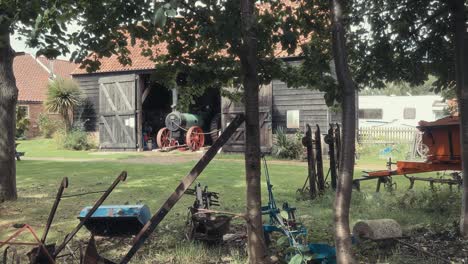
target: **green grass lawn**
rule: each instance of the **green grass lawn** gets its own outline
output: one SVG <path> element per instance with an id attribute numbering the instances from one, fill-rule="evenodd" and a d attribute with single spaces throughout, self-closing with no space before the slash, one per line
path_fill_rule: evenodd
<path id="1" fill-rule="evenodd" d="M 134 152 L 127 152 L 129 153 L 121 152 L 117 153 L 113 152 L 100 152 L 96 150 L 84 151 L 77 151 L 69 150 L 58 148 L 56 142 L 52 139 L 47 139 L 39 138 L 41 139 L 25 140 L 21 140 L 16 142 L 20 144 L 17 148 L 18 151 L 25 152 L 26 157 L 39 158 L 52 158 L 75 159 L 121 159 L 140 156 L 143 154 Z"/>
<path id="2" fill-rule="evenodd" d="M 135 164 L 125 163 L 124 156 L 111 156 L 120 161 L 79 162 L 44 160 L 25 160 L 17 163 L 17 181 L 19 197 L 17 201 L 0 204 L 0 240 L 4 239 L 14 231 L 11 224 L 20 223 L 28 223 L 41 233 L 44 226 L 59 183 L 64 176 L 68 177 L 70 185 L 64 194 L 73 194 L 106 189 L 122 170 L 126 170 L 128 175 L 127 181 L 120 184 L 104 204 L 142 203 L 149 205 L 153 214 L 165 200 L 195 163 L 191 162 L 170 165 L 154 164 Z M 446 187 L 435 193 L 428 191 L 429 185 L 422 183 L 416 184 L 415 191 L 406 191 L 409 182 L 402 177 L 394 177 L 398 187 L 397 191 L 375 193 L 375 181 L 362 182 L 362 192 L 353 192 L 351 212 L 351 224 L 361 219 L 394 218 L 408 231 L 418 227 L 433 226 L 443 226 L 457 219 L 459 211 L 459 191 L 448 192 Z M 150 240 L 137 255 L 132 263 L 242 263 L 246 260 L 243 250 L 223 247 L 206 247 L 185 241 L 183 232 L 188 208 L 193 202 L 193 196 L 184 196 L 160 225 Z M 269 169 L 276 199 L 279 205 L 286 201 L 297 208 L 297 216 L 309 229 L 309 241 L 333 243 L 333 213 L 332 208 L 334 196 L 331 191 L 312 201 L 297 199 L 296 190 L 302 187 L 306 176 L 306 162 L 275 161 L 270 159 Z M 245 212 L 245 181 L 244 164 L 241 155 L 228 156 L 224 154 L 212 162 L 200 176 L 198 181 L 221 194 L 219 210 L 240 213 Z M 62 199 L 48 242 L 61 242 L 66 234 L 78 223 L 77 216 L 83 206 L 92 205 L 100 194 Z M 48 150 L 46 139 L 42 144 L 26 140 L 23 145 L 31 157 L 59 157 L 57 153 L 63 153 L 66 158 L 92 158 L 91 152 L 75 152 Z M 356 167 L 355 177 L 359 177 L 362 169 L 384 167 L 385 160 L 376 160 L 368 164 L 362 156 Z M 127 248 L 130 241 L 116 247 L 105 247 L 104 254 L 115 260 Z M 83 228 L 78 237 L 85 240 L 90 234 Z M 262 195 L 266 204 L 266 186 L 263 181 Z M 243 224 L 240 220 L 235 220 L 234 225 L 239 226 Z"/>

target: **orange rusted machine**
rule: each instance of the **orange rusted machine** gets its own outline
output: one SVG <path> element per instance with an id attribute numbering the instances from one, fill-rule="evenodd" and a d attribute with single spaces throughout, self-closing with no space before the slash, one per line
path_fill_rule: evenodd
<path id="1" fill-rule="evenodd" d="M 458 116 L 450 116 L 432 122 L 420 121 L 418 128 L 422 133 L 422 139 L 420 144 L 420 148 L 427 158 L 425 161 L 398 161 L 394 163 L 389 159 L 386 170 L 375 171 L 367 172 L 362 178 L 353 180 L 353 184 L 355 188 L 359 189 L 361 181 L 374 179 L 378 180 L 376 192 L 378 192 L 382 183 L 391 188 L 396 185 L 392 181 L 392 176 L 397 175 L 403 175 L 410 180 L 410 188 L 413 188 L 415 180 L 425 181 L 429 182 L 433 188 L 434 183 L 445 183 L 451 185 L 461 185 L 461 179 L 460 172 L 462 169 L 461 158 L 460 135 L 460 128 Z M 410 174 L 415 174 L 427 172 L 434 172 L 437 171 L 455 171 L 451 174 L 452 178 L 432 178 L 408 176 Z M 396 165 L 396 169 L 392 169 L 392 165 Z"/>

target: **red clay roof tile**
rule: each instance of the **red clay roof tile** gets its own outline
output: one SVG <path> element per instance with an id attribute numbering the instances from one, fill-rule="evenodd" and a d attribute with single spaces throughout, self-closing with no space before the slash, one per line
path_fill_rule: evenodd
<path id="1" fill-rule="evenodd" d="M 48 59 L 39 57 L 37 60 L 32 55 L 23 53 L 15 56 L 13 64 L 13 69 L 19 94 L 18 99 L 19 101 L 28 102 L 41 102 L 46 99 L 47 87 L 49 82 L 50 70 L 47 65 Z M 71 78 L 70 73 L 76 66 L 76 64 L 61 60 L 54 60 L 54 72 L 58 75 L 64 78 Z"/>

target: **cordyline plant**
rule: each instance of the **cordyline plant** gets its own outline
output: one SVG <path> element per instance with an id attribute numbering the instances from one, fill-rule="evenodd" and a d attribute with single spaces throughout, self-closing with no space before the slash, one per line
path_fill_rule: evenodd
<path id="1" fill-rule="evenodd" d="M 72 127 L 73 115 L 74 110 L 81 104 L 82 100 L 81 95 L 81 91 L 77 83 L 70 79 L 65 79 L 59 78 L 49 83 L 48 87 L 47 98 L 45 102 L 45 105 L 48 111 L 52 112 L 59 113 L 63 119 L 65 124 L 66 132 L 70 131 Z"/>

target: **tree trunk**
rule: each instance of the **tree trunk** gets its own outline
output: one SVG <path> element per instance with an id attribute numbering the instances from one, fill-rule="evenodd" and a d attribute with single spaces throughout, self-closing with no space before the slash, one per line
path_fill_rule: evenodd
<path id="1" fill-rule="evenodd" d="M 0 202 L 7 200 L 14 200 L 17 198 L 16 187 L 16 175 L 15 152 L 16 105 L 18 94 L 15 78 L 13 72 L 13 63 L 14 53 L 10 46 L 9 27 L 4 25 L 0 25 L 0 128 L 2 132 L 0 134 Z"/>
<path id="2" fill-rule="evenodd" d="M 462 155 L 463 181 L 462 212 L 461 213 L 460 230 L 462 235 L 466 238 L 468 238 L 468 113 L 468 83 L 467 79 L 468 73 L 468 59 L 466 38 L 467 36 L 465 22 L 466 24 L 466 16 L 464 4 L 464 0 L 452 0 L 451 7 L 455 24 L 455 41 L 456 87 L 458 98 L 460 120 L 461 138 L 460 136 Z"/>
<path id="3" fill-rule="evenodd" d="M 330 0 L 330 9 L 332 17 L 332 36 L 333 52 L 338 82 L 342 90 L 343 98 L 342 106 L 343 138 L 339 172 L 334 210 L 335 236 L 335 244 L 337 252 L 337 263 L 343 264 L 350 263 L 355 263 L 352 253 L 349 220 L 349 214 L 351 201 L 352 185 L 355 157 L 355 142 L 356 126 L 355 85 L 352 79 L 347 60 L 345 32 L 343 24 L 343 1 L 339 0 Z"/>
<path id="4" fill-rule="evenodd" d="M 245 134 L 245 161 L 247 192 L 247 224 L 248 248 L 249 262 L 252 264 L 264 263 L 266 250 L 264 241 L 261 210 L 261 180 L 260 157 L 259 99 L 259 86 L 257 72 L 257 41 L 254 28 L 256 21 L 254 10 L 254 0 L 241 0 L 242 46 L 240 57 L 243 77 L 244 97 L 246 121 Z"/>

